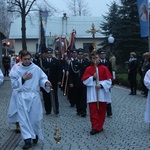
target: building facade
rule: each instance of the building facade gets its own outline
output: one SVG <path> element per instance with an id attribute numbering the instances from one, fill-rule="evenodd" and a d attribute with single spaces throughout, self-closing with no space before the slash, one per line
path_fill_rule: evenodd
<path id="1" fill-rule="evenodd" d="M 56 37 L 60 37 L 65 38 L 69 41 L 73 29 L 77 31 L 76 32 L 75 39 L 76 39 L 75 44 L 76 48 L 84 48 L 87 52 L 88 50 L 89 45 L 91 45 L 95 40 L 96 45 L 100 45 L 101 42 L 104 37 L 100 32 L 96 32 L 93 39 L 93 34 L 89 32 L 90 33 L 85 32 L 88 30 L 88 31 L 92 31 L 92 24 L 94 24 L 96 30 L 101 30 L 99 26 L 103 18 L 99 17 L 87 17 L 89 16 L 81 17 L 67 17 L 64 13 L 63 17 L 49 17 L 47 18 L 47 22 L 45 25 L 45 37 L 46 45 L 47 47 L 50 41 L 51 45 L 49 46 L 54 47 L 54 40 Z M 30 18 L 26 18 L 26 32 L 27 44 L 27 48 L 31 53 L 35 53 L 38 51 L 38 47 L 40 38 L 40 24 L 39 17 L 34 17 Z M 19 18 L 15 20 L 14 21 L 11 25 L 9 37 L 10 40 L 14 40 L 14 52 L 17 53 L 22 49 L 22 45 L 21 38 L 22 38 L 21 31 L 21 18 Z"/>

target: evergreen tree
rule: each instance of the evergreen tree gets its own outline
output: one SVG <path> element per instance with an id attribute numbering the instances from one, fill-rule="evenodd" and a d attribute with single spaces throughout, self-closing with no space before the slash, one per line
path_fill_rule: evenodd
<path id="1" fill-rule="evenodd" d="M 116 40 L 116 39 L 118 32 L 117 34 L 117 29 L 118 23 L 117 23 L 119 19 L 118 13 L 119 7 L 116 3 L 117 2 L 113 2 L 110 7 L 108 4 L 107 6 L 109 7 L 109 11 L 106 15 L 105 17 L 103 14 L 103 17 L 105 21 L 103 21 L 100 26 L 100 27 L 102 30 L 102 35 L 103 33 L 106 37 L 102 43 L 101 44 L 104 48 L 108 48 L 109 45 L 108 40 L 109 35 L 113 35 L 111 36 L 115 37 L 115 42 Z"/>
<path id="2" fill-rule="evenodd" d="M 117 51 L 118 50 L 121 57 L 119 57 L 122 62 L 122 63 L 128 60 L 130 52 L 134 51 L 135 53 L 136 51 L 137 55 L 141 55 L 143 53 L 147 50 L 148 50 L 148 39 L 146 38 L 141 38 L 140 33 L 139 17 L 138 12 L 137 4 L 137 0 L 132 0 L 132 2 L 129 0 L 124 0 L 122 3 L 118 12 L 120 14 L 120 18 L 119 21 L 120 21 L 118 29 L 118 33 L 119 37 L 118 38 L 118 42 L 116 46 Z"/>
<path id="3" fill-rule="evenodd" d="M 112 34 L 115 39 L 114 47 L 114 51 L 117 56 L 117 62 L 123 64 L 124 64 L 125 61 L 128 61 L 130 52 L 135 51 L 139 57 L 142 57 L 141 54 L 148 50 L 148 39 L 146 38 L 141 38 L 140 33 L 139 19 L 137 5 L 137 0 L 131 0 L 133 1 L 128 0 L 124 0 L 123 2 L 122 0 L 122 5 L 118 6 L 114 1 L 109 8 L 109 12 L 104 18 L 107 22 L 101 24 L 101 28 L 107 33 L 104 34 L 108 37 L 109 34 Z M 108 45 L 108 41 L 106 44 L 106 38 L 103 44 Z"/>

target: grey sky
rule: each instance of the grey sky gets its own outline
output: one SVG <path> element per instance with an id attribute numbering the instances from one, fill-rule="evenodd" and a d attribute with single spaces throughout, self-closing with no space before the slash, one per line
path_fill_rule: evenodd
<path id="1" fill-rule="evenodd" d="M 87 2 L 89 7 L 91 10 L 91 15 L 94 16 L 98 16 L 105 15 L 106 12 L 108 12 L 108 8 L 107 4 L 108 4 L 110 5 L 114 0 L 85 0 L 85 2 Z M 55 1 L 51 1 L 51 4 L 55 7 L 60 9 L 58 10 L 62 10 L 62 15 L 64 11 L 65 12 L 67 13 L 67 7 L 64 1 L 65 0 L 53 0 Z M 115 0 L 116 2 L 119 2 L 119 0 Z"/>

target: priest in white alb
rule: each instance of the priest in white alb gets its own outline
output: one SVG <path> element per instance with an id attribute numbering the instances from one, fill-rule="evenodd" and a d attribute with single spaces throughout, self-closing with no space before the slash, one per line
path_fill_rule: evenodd
<path id="1" fill-rule="evenodd" d="M 22 62 L 21 65 L 11 74 L 10 72 L 10 77 L 13 90 L 17 90 L 17 102 L 18 120 L 20 125 L 21 133 L 22 137 L 25 142 L 25 144 L 22 149 L 28 149 L 32 147 L 32 142 L 36 144 L 38 140 L 39 139 L 43 140 L 43 137 L 41 129 L 40 122 L 42 120 L 43 116 L 43 111 L 39 91 L 40 93 L 40 87 L 42 87 L 48 92 L 50 92 L 51 83 L 48 80 L 46 74 L 38 66 L 31 62 L 31 53 L 27 51 L 23 51 L 25 52 L 22 52 L 21 57 Z"/>

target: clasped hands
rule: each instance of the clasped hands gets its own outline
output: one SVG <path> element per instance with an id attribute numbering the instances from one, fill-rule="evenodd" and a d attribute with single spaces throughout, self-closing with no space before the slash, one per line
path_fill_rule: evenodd
<path id="1" fill-rule="evenodd" d="M 94 86 L 98 89 L 102 88 L 102 85 L 100 84 L 96 84 L 96 86 Z M 97 76 L 96 72 L 95 74 L 94 72 L 93 79 L 96 80 Z"/>
<path id="2" fill-rule="evenodd" d="M 98 84 L 94 87 L 96 87 L 98 89 L 102 88 L 102 85 Z"/>

